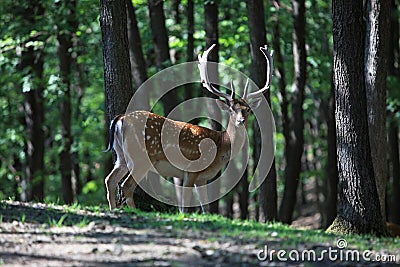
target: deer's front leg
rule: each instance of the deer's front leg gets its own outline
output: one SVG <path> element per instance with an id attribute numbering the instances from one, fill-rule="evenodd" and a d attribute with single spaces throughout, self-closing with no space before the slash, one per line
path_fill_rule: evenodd
<path id="1" fill-rule="evenodd" d="M 175 187 L 175 191 L 177 199 L 178 207 L 179 211 L 181 211 L 182 203 L 182 180 L 180 178 L 174 177 L 173 178 L 173 179 Z"/>
<path id="2" fill-rule="evenodd" d="M 128 170 L 126 167 L 118 164 L 119 165 L 115 165 L 113 169 L 107 177 L 106 176 L 105 182 L 107 193 L 107 198 L 109 205 L 110 210 L 116 208 L 116 203 L 115 196 L 116 198 L 115 192 L 118 182 L 127 174 Z"/>
<path id="3" fill-rule="evenodd" d="M 184 213 L 185 205 L 190 205 L 190 203 L 192 196 L 192 192 L 195 180 L 197 177 L 198 176 L 190 175 L 186 172 L 184 172 L 184 176 L 182 192 L 182 196 L 181 201 L 182 203 L 180 211 L 183 213 Z"/>
<path id="4" fill-rule="evenodd" d="M 204 203 L 208 203 L 208 196 L 207 187 L 206 188 L 207 181 L 206 180 L 202 180 L 200 181 L 196 181 L 196 191 L 198 195 L 199 200 L 203 214 L 204 213 L 208 211 L 209 211 L 209 205 Z"/>

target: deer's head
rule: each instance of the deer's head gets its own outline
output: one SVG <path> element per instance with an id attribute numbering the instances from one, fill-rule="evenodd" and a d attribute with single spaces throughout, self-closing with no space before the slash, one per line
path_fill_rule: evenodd
<path id="1" fill-rule="evenodd" d="M 247 79 L 242 98 L 236 98 L 235 87 L 231 79 L 231 94 L 224 93 L 215 88 L 208 79 L 207 70 L 207 58 L 209 54 L 215 46 L 214 43 L 209 49 L 204 52 L 202 56 L 198 55 L 199 63 L 199 67 L 202 85 L 210 92 L 219 97 L 225 99 L 222 101 L 218 99 L 217 102 L 218 106 L 223 110 L 228 111 L 230 115 L 230 122 L 234 124 L 236 127 L 245 126 L 249 115 L 250 111 L 256 109 L 260 105 L 262 98 L 262 94 L 269 89 L 272 78 L 273 61 L 272 57 L 274 51 L 268 50 L 268 46 L 260 47 L 261 52 L 263 53 L 267 61 L 266 73 L 267 75 L 266 83 L 264 87 L 254 92 L 248 94 L 249 80 Z"/>

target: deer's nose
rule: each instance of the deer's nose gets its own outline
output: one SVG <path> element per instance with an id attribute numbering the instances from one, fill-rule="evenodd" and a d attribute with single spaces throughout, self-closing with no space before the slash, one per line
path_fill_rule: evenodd
<path id="1" fill-rule="evenodd" d="M 243 124 L 244 124 L 245 120 L 246 119 L 242 117 L 240 118 L 239 118 L 236 120 L 238 125 Z"/>

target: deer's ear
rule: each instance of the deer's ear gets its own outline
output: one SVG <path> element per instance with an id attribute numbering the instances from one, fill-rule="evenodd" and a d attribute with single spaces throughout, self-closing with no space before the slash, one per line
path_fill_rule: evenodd
<path id="1" fill-rule="evenodd" d="M 253 110 L 259 107 L 260 103 L 261 103 L 262 97 L 258 97 L 258 98 L 253 99 L 249 105 L 252 110 Z"/>
<path id="2" fill-rule="evenodd" d="M 225 102 L 218 99 L 216 99 L 216 102 L 219 108 L 224 111 L 228 111 L 229 109 L 229 107 Z"/>

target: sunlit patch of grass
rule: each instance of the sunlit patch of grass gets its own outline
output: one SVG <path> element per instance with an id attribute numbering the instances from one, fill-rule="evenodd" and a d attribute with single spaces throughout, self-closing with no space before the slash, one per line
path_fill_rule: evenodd
<path id="1" fill-rule="evenodd" d="M 20 222 L 23 223 L 25 223 L 26 218 L 26 214 L 24 212 L 21 216 Z"/>
<path id="2" fill-rule="evenodd" d="M 52 218 L 48 217 L 48 225 L 51 227 L 62 227 L 64 224 L 65 219 L 68 217 L 68 214 L 64 214 L 57 220 L 56 218 Z"/>

